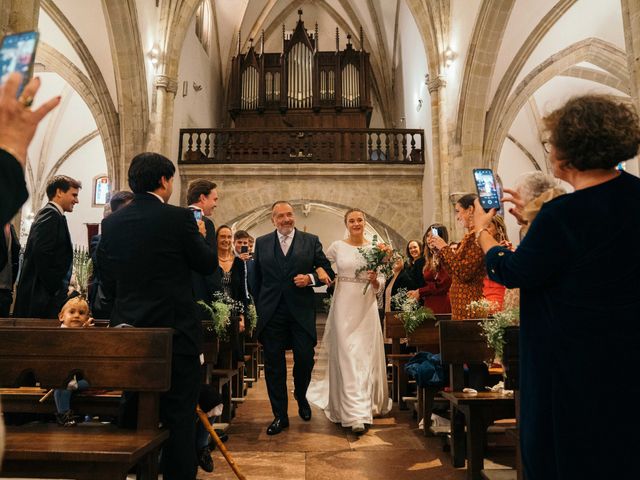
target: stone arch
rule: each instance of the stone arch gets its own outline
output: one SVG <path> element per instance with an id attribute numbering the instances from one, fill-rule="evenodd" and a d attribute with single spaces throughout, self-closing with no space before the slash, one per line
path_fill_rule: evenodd
<path id="1" fill-rule="evenodd" d="M 61 76 L 80 96 L 88 107 L 94 119 L 103 144 L 109 177 L 113 179 L 117 178 L 120 140 L 119 132 L 114 131 L 113 119 L 108 117 L 107 113 L 102 110 L 101 105 L 92 87 L 91 80 L 74 64 L 61 53 L 46 43 L 41 42 L 36 53 L 36 62 L 42 64 L 46 70 L 54 72 Z"/>
<path id="2" fill-rule="evenodd" d="M 500 121 L 493 130 L 487 132 L 484 157 L 485 163 L 495 168 L 505 139 L 518 113 L 530 97 L 543 85 L 551 79 L 581 62 L 590 62 L 608 72 L 628 85 L 629 79 L 626 64 L 626 54 L 613 44 L 596 38 L 588 38 L 573 44 L 548 58 L 535 68 L 521 81 L 507 101 L 502 112 L 496 112 L 496 116 Z"/>
<path id="3" fill-rule="evenodd" d="M 81 80 L 83 86 L 87 85 L 91 96 L 91 102 L 87 100 L 78 87 L 59 71 L 62 64 L 55 64 L 51 65 L 59 75 L 66 79 L 83 98 L 89 107 L 97 124 L 105 151 L 109 176 L 112 183 L 117 183 L 119 173 L 116 167 L 120 154 L 120 144 L 119 117 L 114 105 L 109 91 L 101 71 L 86 45 L 78 33 L 60 9 L 56 6 L 52 0 L 41 0 L 40 6 L 55 23 L 69 41 L 81 60 L 89 75 L 88 80 L 83 73 L 78 70 L 66 72 L 76 76 L 78 71 L 86 80 Z M 47 51 L 47 55 L 63 55 L 53 49 Z M 99 111 L 100 115 L 95 114 L 93 106 Z"/>
<path id="4" fill-rule="evenodd" d="M 396 249 L 402 250 L 406 244 L 407 240 L 393 228 L 383 221 L 365 210 L 366 220 L 370 227 L 371 227 L 367 233 L 377 234 L 379 239 L 390 242 Z M 226 224 L 230 226 L 236 230 L 240 229 L 247 230 L 252 228 L 270 218 L 272 203 L 257 206 L 249 211 L 240 214 Z M 343 204 L 322 200 L 297 198 L 289 201 L 294 208 L 307 204 L 311 205 L 312 208 L 316 208 L 334 215 L 338 221 L 342 221 L 344 213 L 351 207 Z M 300 220 L 296 221 L 299 225 Z"/>

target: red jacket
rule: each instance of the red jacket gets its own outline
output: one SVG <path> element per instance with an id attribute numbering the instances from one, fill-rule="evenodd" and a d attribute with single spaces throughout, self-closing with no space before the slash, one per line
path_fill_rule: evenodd
<path id="1" fill-rule="evenodd" d="M 451 313 L 451 306 L 449 298 L 449 291 L 451 284 L 451 277 L 443 266 L 436 272 L 427 268 L 423 270 L 423 275 L 426 285 L 418 290 L 424 306 L 429 308 L 435 313 Z"/>

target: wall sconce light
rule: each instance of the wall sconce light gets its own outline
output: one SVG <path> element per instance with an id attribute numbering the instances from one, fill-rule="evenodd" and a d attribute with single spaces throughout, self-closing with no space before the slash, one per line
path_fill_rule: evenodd
<path id="1" fill-rule="evenodd" d="M 418 103 L 416 107 L 416 111 L 419 112 L 421 109 L 423 104 L 423 100 L 422 99 L 418 99 Z"/>
<path id="2" fill-rule="evenodd" d="M 451 66 L 456 56 L 454 51 L 453 51 L 449 46 L 445 52 L 444 53 L 445 65 L 448 69 Z"/>
<path id="3" fill-rule="evenodd" d="M 187 96 L 188 92 L 188 81 L 183 81 L 182 90 L 182 96 L 185 97 Z"/>
<path id="4" fill-rule="evenodd" d="M 158 61 L 159 63 L 160 50 L 158 44 L 156 44 L 158 43 L 154 44 L 151 50 L 149 51 L 148 56 L 152 65 L 155 67 L 153 68 L 157 67 Z"/>

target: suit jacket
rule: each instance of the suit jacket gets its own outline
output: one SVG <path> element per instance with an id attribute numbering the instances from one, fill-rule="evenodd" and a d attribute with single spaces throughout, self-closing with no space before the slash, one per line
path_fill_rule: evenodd
<path id="1" fill-rule="evenodd" d="M 4 150 L 0 149 L 0 225 L 4 225 L 13 217 L 28 198 L 28 193 L 24 176 L 24 172 L 20 164 L 14 157 Z"/>
<path id="2" fill-rule="evenodd" d="M 193 292 L 196 301 L 201 300 L 209 303 L 212 299 L 212 294 L 215 288 L 213 276 L 211 275 L 204 275 L 195 270 L 191 273 Z M 215 227 L 214 223 L 208 218 L 203 216 L 202 219 L 205 225 L 206 233 L 204 238 L 207 245 L 215 254 L 217 259 L 217 243 Z"/>
<path id="3" fill-rule="evenodd" d="M 321 285 L 315 274 L 316 268 L 321 267 L 330 275 L 334 276 L 330 261 L 324 255 L 321 244 L 317 236 L 296 229 L 293 242 L 289 248 L 286 258 L 282 255 L 281 246 L 277 236 L 277 230 L 256 239 L 254 255 L 254 278 L 256 307 L 258 316 L 257 334 L 258 338 L 265 326 L 273 316 L 280 301 L 285 301 L 290 312 L 312 337 L 316 340 L 315 311 L 314 293 L 311 286 L 300 288 L 295 286 L 293 279 L 297 274 L 313 274 L 317 286 Z"/>
<path id="4" fill-rule="evenodd" d="M 35 218 L 30 231 L 25 251 L 23 264 L 18 283 L 14 316 L 24 317 L 56 318 L 63 304 L 66 299 L 73 259 L 73 249 L 66 219 L 54 204 L 49 203 L 38 212 Z"/>
<path id="5" fill-rule="evenodd" d="M 191 282 L 191 270 L 210 275 L 218 265 L 216 250 L 212 251 L 199 232 L 192 213 L 187 209 L 165 204 L 150 193 L 136 194 L 134 199 L 129 205 L 105 218 L 102 223 L 102 235 L 98 248 L 98 260 L 103 288 L 106 296 L 113 298 L 113 308 L 109 322 L 113 326 L 125 323 L 138 327 L 168 327 L 174 329 L 173 353 L 197 356 L 201 351 L 202 335 L 201 323 L 196 311 Z"/>
<path id="6" fill-rule="evenodd" d="M 4 269 L 8 262 L 11 261 L 12 269 L 12 283 L 15 283 L 18 272 L 19 265 L 20 249 L 21 247 L 14 227 L 11 224 L 10 228 L 11 232 L 11 257 L 9 260 L 8 251 L 5 247 L 6 243 L 4 228 L 0 225 L 0 272 Z"/>

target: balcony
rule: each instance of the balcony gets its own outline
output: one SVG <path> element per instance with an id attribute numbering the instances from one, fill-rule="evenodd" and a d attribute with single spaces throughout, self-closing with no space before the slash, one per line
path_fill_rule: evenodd
<path id="1" fill-rule="evenodd" d="M 286 128 L 288 129 L 181 129 L 179 143 L 179 164 L 303 163 L 382 164 L 424 164 L 424 131 L 419 129 L 386 129 Z"/>

